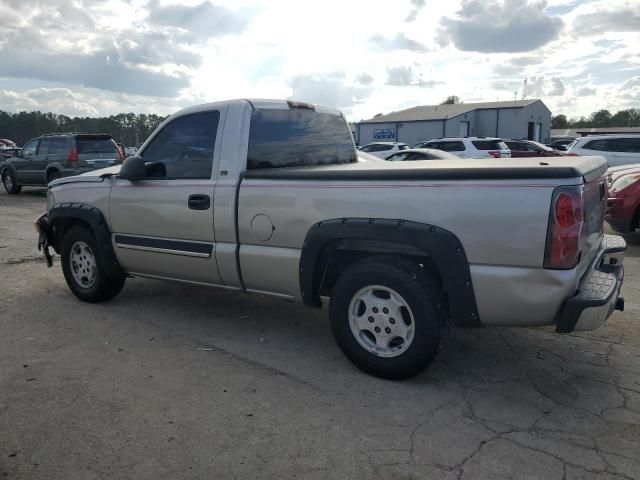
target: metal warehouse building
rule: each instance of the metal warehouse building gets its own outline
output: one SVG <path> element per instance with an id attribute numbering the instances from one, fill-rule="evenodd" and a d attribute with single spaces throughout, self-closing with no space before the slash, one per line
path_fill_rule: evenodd
<path id="1" fill-rule="evenodd" d="M 444 137 L 480 136 L 535 140 L 545 143 L 550 143 L 551 112 L 540 99 L 536 99 L 509 101 L 420 106 L 380 116 L 357 123 L 356 128 L 356 140 L 361 145 L 376 141 L 394 141 L 403 142 L 411 145 L 423 141 Z"/>

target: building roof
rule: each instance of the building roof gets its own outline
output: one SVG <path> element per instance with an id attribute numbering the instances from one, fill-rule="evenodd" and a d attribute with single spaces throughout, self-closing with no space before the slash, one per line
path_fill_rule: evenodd
<path id="1" fill-rule="evenodd" d="M 418 106 L 376 117 L 364 121 L 361 123 L 371 123 L 394 122 L 413 121 L 442 120 L 460 115 L 474 110 L 481 109 L 510 108 L 521 108 L 530 105 L 540 99 L 521 100 L 492 102 L 464 103 L 460 104 L 431 105 Z"/>
<path id="2" fill-rule="evenodd" d="M 594 128 L 587 127 L 585 128 L 561 129 L 551 129 L 551 137 L 573 137 L 590 135 L 611 134 L 640 133 L 640 127 L 610 127 L 602 128 L 592 127 Z"/>

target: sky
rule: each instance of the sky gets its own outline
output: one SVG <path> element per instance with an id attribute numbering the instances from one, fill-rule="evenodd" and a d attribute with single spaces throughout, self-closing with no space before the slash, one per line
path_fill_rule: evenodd
<path id="1" fill-rule="evenodd" d="M 292 0 L 0 0 L 0 109 L 8 111 L 50 111 L 71 116 L 101 116 L 124 112 L 169 114 L 190 105 L 236 98 L 289 98 L 340 108 L 351 122 L 414 106 L 439 103 L 451 94 L 467 102 L 541 98 L 553 113 L 575 118 L 602 109 L 640 108 L 640 0 L 533 0 L 326 0 L 320 1 Z"/>

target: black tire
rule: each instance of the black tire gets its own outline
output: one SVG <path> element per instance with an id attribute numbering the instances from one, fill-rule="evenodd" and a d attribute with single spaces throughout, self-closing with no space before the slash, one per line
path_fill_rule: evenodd
<path id="1" fill-rule="evenodd" d="M 95 238 L 89 230 L 80 226 L 73 226 L 64 234 L 61 251 L 61 260 L 63 273 L 66 281 L 70 289 L 80 300 L 93 303 L 105 301 L 110 299 L 117 295 L 122 289 L 125 283 L 126 277 L 124 273 L 114 276 L 107 275 L 104 268 L 104 262 L 98 250 Z M 74 268 L 71 261 L 71 250 L 82 244 L 86 245 L 94 256 L 95 262 L 95 276 L 93 282 L 84 285 L 77 280 L 73 272 Z"/>
<path id="2" fill-rule="evenodd" d="M 11 170 L 7 169 L 2 173 L 2 181 L 5 191 L 9 194 L 20 194 L 22 187 L 17 183 L 17 179 L 14 173 Z"/>
<path id="3" fill-rule="evenodd" d="M 330 302 L 330 321 L 333 334 L 338 346 L 352 363 L 365 372 L 377 377 L 393 380 L 405 379 L 418 375 L 428 367 L 442 348 L 448 335 L 449 324 L 441 302 L 442 295 L 433 276 L 418 265 L 398 257 L 381 256 L 369 258 L 355 264 L 340 276 L 332 291 Z M 391 289 L 399 294 L 406 303 L 413 314 L 414 328 L 413 339 L 404 352 L 392 357 L 382 357 L 369 351 L 363 347 L 352 332 L 349 320 L 349 308 L 352 298 L 362 289 L 373 285 L 378 285 Z"/>
<path id="4" fill-rule="evenodd" d="M 62 177 L 59 171 L 57 170 L 52 170 L 47 176 L 47 185 L 53 181 Z"/>

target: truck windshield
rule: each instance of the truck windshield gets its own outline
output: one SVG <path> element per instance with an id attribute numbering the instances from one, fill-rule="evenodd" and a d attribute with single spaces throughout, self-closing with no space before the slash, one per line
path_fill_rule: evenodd
<path id="1" fill-rule="evenodd" d="M 312 110 L 291 110 L 257 109 L 252 115 L 248 151 L 247 169 L 256 169 L 352 163 L 357 161 L 356 152 L 350 132 L 344 119 L 334 114 L 316 112 Z"/>

